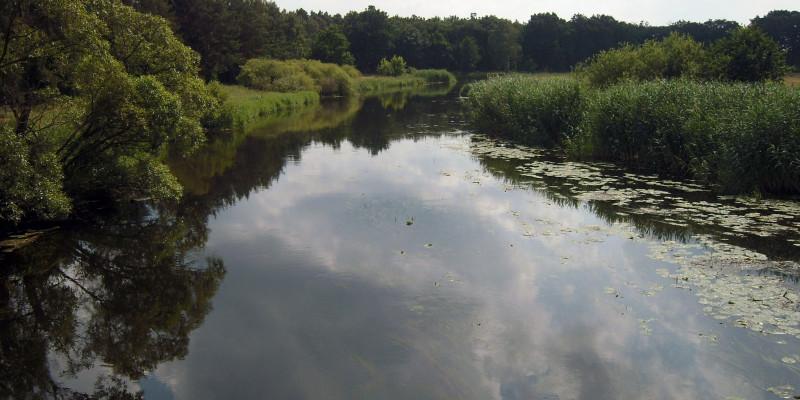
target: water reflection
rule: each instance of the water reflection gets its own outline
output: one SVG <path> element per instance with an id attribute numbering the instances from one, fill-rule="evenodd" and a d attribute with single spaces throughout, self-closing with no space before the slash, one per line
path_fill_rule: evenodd
<path id="1" fill-rule="evenodd" d="M 698 228 L 665 224 L 662 217 L 631 215 L 613 204 L 580 201 L 572 189 L 556 180 L 532 181 L 520 175 L 516 161 L 475 153 L 457 98 L 415 96 L 400 98 L 390 96 L 335 104 L 298 116 L 267 121 L 258 129 L 219 144 L 197 158 L 173 163 L 189 192 L 180 206 L 146 209 L 81 230 L 50 235 L 2 261 L 13 266 L 5 276 L 1 397 L 18 397 L 27 390 L 42 393 L 62 385 L 81 391 L 79 380 L 54 375 L 53 364 L 106 376 L 106 391 L 144 391 L 145 398 L 203 399 L 208 398 L 353 398 L 598 399 L 771 398 L 767 388 L 800 383 L 800 370 L 780 360 L 800 351 L 799 339 L 786 335 L 781 342 L 708 316 L 691 291 L 676 288 L 657 271 L 677 268 L 673 261 L 650 258 L 652 243 L 689 241 Z M 725 239 L 769 253 L 769 247 L 735 237 Z M 790 244 L 782 243 L 770 255 L 791 256 Z M 622 221 L 630 228 L 620 232 L 606 228 Z M 47 318 L 35 319 L 38 306 Z"/>
<path id="2" fill-rule="evenodd" d="M 156 212 L 142 207 L 134 207 L 123 215 L 97 222 L 93 227 L 51 232 L 40 237 L 35 244 L 2 256 L 2 284 L 0 288 L 0 339 L 2 343 L 0 383 L 0 398 L 82 398 L 80 393 L 62 387 L 62 382 L 90 370 L 97 376 L 94 393 L 101 398 L 105 395 L 134 396 L 135 388 L 130 393 L 128 381 L 138 379 L 161 363 L 186 356 L 190 333 L 200 325 L 211 307 L 210 303 L 225 273 L 222 260 L 214 258 L 193 262 L 190 253 L 205 243 L 207 233 L 205 222 L 163 209 Z"/>

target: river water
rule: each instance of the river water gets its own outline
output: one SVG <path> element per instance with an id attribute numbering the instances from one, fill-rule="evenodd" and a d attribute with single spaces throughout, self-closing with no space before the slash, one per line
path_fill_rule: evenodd
<path id="1" fill-rule="evenodd" d="M 93 392 L 99 382 L 106 391 L 143 391 L 145 399 L 701 399 L 773 399 L 800 396 L 800 300 L 799 294 L 800 226 L 797 201 L 720 197 L 691 182 L 674 182 L 601 164 L 567 162 L 553 153 L 497 141 L 470 130 L 456 92 L 436 91 L 334 102 L 306 113 L 267 120 L 251 133 L 214 144 L 193 159 L 172 164 L 188 192 L 180 205 L 143 205 L 89 225 L 45 233 L 32 244 L 5 256 L 8 272 L 4 276 L 0 395 Z"/>

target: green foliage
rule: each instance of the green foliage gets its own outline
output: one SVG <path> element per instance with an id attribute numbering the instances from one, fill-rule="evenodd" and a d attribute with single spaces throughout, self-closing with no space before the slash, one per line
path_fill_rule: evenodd
<path id="1" fill-rule="evenodd" d="M 412 70 L 411 75 L 422 79 L 429 84 L 437 84 L 456 85 L 457 79 L 453 74 L 446 70 L 442 69 L 421 69 L 419 70 Z"/>
<path id="2" fill-rule="evenodd" d="M 780 83 L 744 83 L 700 82 L 683 79 L 640 82 L 628 81 L 602 89 L 585 90 L 574 80 L 512 76 L 487 80 L 471 85 L 468 102 L 470 117 L 480 130 L 524 143 L 551 146 L 564 146 L 572 157 L 617 161 L 637 169 L 657 172 L 672 177 L 697 179 L 718 186 L 721 191 L 737 193 L 800 193 L 800 91 Z"/>
<path id="3" fill-rule="evenodd" d="M 315 39 L 312 49 L 312 58 L 328 63 L 343 65 L 350 65 L 355 63 L 355 59 L 349 50 L 350 44 L 346 37 L 338 26 L 332 26 L 327 29 L 319 33 Z"/>
<path id="4" fill-rule="evenodd" d="M 315 91 L 322 95 L 334 95 L 345 96 L 354 93 L 354 81 L 352 76 L 357 73 L 352 68 L 346 69 L 338 65 L 312 60 L 291 60 L 283 61 L 263 59 L 251 59 L 243 67 L 238 79 L 239 83 L 250 88 L 265 91 L 289 93 L 287 92 Z"/>
<path id="5" fill-rule="evenodd" d="M 480 49 L 475 39 L 469 36 L 465 36 L 459 43 L 457 47 L 455 56 L 457 68 L 461 71 L 474 71 L 481 59 Z"/>
<path id="6" fill-rule="evenodd" d="M 407 73 L 408 67 L 404 58 L 400 56 L 395 55 L 389 59 L 385 58 L 381 59 L 377 68 L 377 73 L 381 75 L 388 76 L 399 76 Z"/>
<path id="7" fill-rule="evenodd" d="M 336 64 L 326 63 L 314 60 L 287 60 L 288 64 L 295 65 L 302 69 L 306 74 L 312 78 L 319 93 L 325 96 L 346 96 L 354 93 L 354 82 L 351 76 L 352 70 L 348 72 L 340 66 Z"/>
<path id="8" fill-rule="evenodd" d="M 341 67 L 351 78 L 356 79 L 360 78 L 362 77 L 362 73 L 355 67 L 351 65 L 342 65 Z"/>
<path id="9" fill-rule="evenodd" d="M 17 135 L 9 127 L 0 127 L 0 164 L 4 166 L 0 172 L 0 221 L 13 224 L 18 223 L 24 219 L 57 219 L 66 217 L 71 210 L 71 202 L 62 189 L 63 174 L 55 154 L 37 146 L 33 146 Z"/>
<path id="10" fill-rule="evenodd" d="M 620 48 L 601 52 L 593 57 L 586 63 L 579 66 L 577 71 L 591 86 L 602 87 L 612 85 L 625 80 L 644 81 L 648 80 L 683 77 L 698 77 L 701 73 L 706 56 L 705 51 L 700 43 L 685 35 L 674 33 L 660 41 L 650 40 L 639 46 L 627 45 Z"/>
<path id="11" fill-rule="evenodd" d="M 606 87 L 626 80 L 643 81 L 659 79 L 683 78 L 756 82 L 781 79 L 785 72 L 784 53 L 774 41 L 756 28 L 742 28 L 714 43 L 709 50 L 705 50 L 702 45 L 688 36 L 675 33 L 660 41 L 650 40 L 639 46 L 627 45 L 620 48 L 599 53 L 578 67 L 577 71 L 591 85 L 597 87 Z"/>
<path id="12" fill-rule="evenodd" d="M 708 73 L 713 78 L 734 81 L 756 82 L 781 79 L 786 72 L 786 54 L 777 43 L 755 26 L 736 30 L 729 36 L 721 39 L 712 46 L 710 57 L 711 62 Z"/>
<path id="13" fill-rule="evenodd" d="M 758 28 L 769 36 L 779 44 L 782 49 L 786 50 L 787 54 L 787 63 L 796 69 L 800 69 L 800 33 L 798 29 L 800 26 L 800 11 L 775 10 L 762 17 L 757 17 L 752 20 L 752 25 Z"/>
<path id="14" fill-rule="evenodd" d="M 540 79 L 524 76 L 507 76 L 478 82 L 470 86 L 469 97 L 467 102 L 471 119 L 479 129 L 523 143 L 530 144 L 552 146 L 559 146 L 579 123 L 584 101 L 583 91 L 578 81 L 573 79 Z"/>
<path id="15" fill-rule="evenodd" d="M 389 18 L 387 13 L 377 9 L 373 6 L 369 6 L 366 10 L 359 12 L 349 12 L 342 21 L 345 34 L 351 45 L 351 51 L 356 60 L 356 65 L 359 70 L 367 72 L 375 71 L 381 58 L 386 56 L 391 48 L 391 34 L 389 28 Z"/>
<path id="16" fill-rule="evenodd" d="M 639 84 L 627 83 L 597 92 L 589 101 L 584 122 L 571 150 L 574 155 L 621 161 L 628 165 L 679 177 L 689 177 L 720 185 L 723 191 L 745 192 L 800 193 L 800 92 L 777 83 L 755 84 L 700 83 L 688 81 L 657 81 Z"/>
<path id="17" fill-rule="evenodd" d="M 265 92 L 246 88 L 241 86 L 220 86 L 220 91 L 225 94 L 226 98 L 225 106 L 230 110 L 233 120 L 233 124 L 239 131 L 247 132 L 254 123 L 266 117 L 305 108 L 319 104 L 320 98 L 316 91 L 295 92 L 291 93 Z"/>
<path id="18" fill-rule="evenodd" d="M 263 91 L 280 92 L 316 91 L 317 89 L 313 79 L 304 70 L 301 65 L 282 61 L 265 59 L 251 59 L 243 66 L 237 79 L 239 83 L 247 87 Z"/>
<path id="19" fill-rule="evenodd" d="M 358 93 L 364 95 L 371 95 L 389 91 L 393 91 L 408 88 L 421 87 L 425 85 L 426 81 L 421 78 L 407 74 L 398 77 L 378 76 L 367 76 L 357 80 L 356 88 Z"/>
<path id="20" fill-rule="evenodd" d="M 160 161 L 168 151 L 187 154 L 204 142 L 206 128 L 222 128 L 225 119 L 219 98 L 197 77 L 199 57 L 174 36 L 169 25 L 162 18 L 142 14 L 113 0 L 50 1 L 14 0 L 3 4 L 3 21 L 9 33 L 3 36 L 0 43 L 5 50 L 0 57 L 0 99 L 14 117 L 4 132 L 2 154 L 9 154 L 10 148 L 23 157 L 10 162 L 27 171 L 25 175 L 3 182 L 4 204 L 16 204 L 3 217 L 8 222 L 63 217 L 71 203 L 77 208 L 85 200 L 101 198 L 124 202 L 133 198 L 174 199 L 179 193 L 178 187 Z M 19 192 L 25 187 L 38 192 L 25 194 Z M 8 137 L 9 128 L 17 137 Z M 40 181 L 35 185 L 28 184 L 32 180 Z"/>

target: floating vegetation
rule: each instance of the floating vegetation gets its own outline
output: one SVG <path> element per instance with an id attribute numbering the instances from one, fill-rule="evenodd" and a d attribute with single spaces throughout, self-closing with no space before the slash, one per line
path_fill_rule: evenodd
<path id="1" fill-rule="evenodd" d="M 698 183 L 663 180 L 656 176 L 635 174 L 605 163 L 568 162 L 549 152 L 479 136 L 472 136 L 468 151 L 485 160 L 485 164 L 499 169 L 517 187 L 531 188 L 544 193 L 546 198 L 559 204 L 590 208 L 606 219 L 607 226 L 588 225 L 577 227 L 546 220 L 527 221 L 516 211 L 510 211 L 519 224 L 523 237 L 573 235 L 578 243 L 597 243 L 612 235 L 643 243 L 649 247 L 649 257 L 655 261 L 676 266 L 655 268 L 656 274 L 670 281 L 671 288 L 691 290 L 709 317 L 729 326 L 743 328 L 784 342 L 800 340 L 800 296 L 796 285 L 788 284 L 787 279 L 800 280 L 799 253 L 788 250 L 800 244 L 800 201 L 717 196 Z M 754 243 L 761 243 L 768 251 L 779 247 L 790 259 L 773 259 L 749 247 Z M 665 288 L 663 284 L 653 284 L 638 290 L 643 296 L 654 296 Z M 640 329 L 645 336 L 651 334 L 650 319 L 639 319 Z M 800 361 L 796 354 L 784 354 L 783 364 L 792 365 Z M 718 336 L 700 333 L 702 339 L 716 344 Z M 619 289 L 607 287 L 605 294 L 621 297 Z M 669 236 L 649 233 L 672 232 Z M 500 165 L 493 160 L 504 160 L 506 165 Z M 635 284 L 627 282 L 627 287 L 638 288 Z M 734 243 L 748 243 L 746 248 Z M 786 247 L 774 244 L 783 241 Z"/>
<path id="2" fill-rule="evenodd" d="M 475 135 L 470 144 L 470 151 L 478 156 L 515 162 L 515 170 L 520 179 L 554 193 L 566 194 L 573 200 L 588 203 L 603 203 L 615 207 L 619 218 L 631 216 L 656 219 L 659 224 L 696 231 L 713 230 L 724 237 L 737 238 L 757 237 L 764 238 L 781 238 L 800 248 L 800 202 L 789 200 L 768 200 L 743 197 L 715 196 L 704 186 L 695 182 L 683 182 L 661 179 L 657 176 L 628 173 L 619 167 L 606 163 L 569 162 L 548 151 Z"/>
<path id="3" fill-rule="evenodd" d="M 652 335 L 652 328 L 649 326 L 650 322 L 655 321 L 655 319 L 639 319 L 639 323 L 640 331 L 643 335 L 648 336 Z"/>
<path id="4" fill-rule="evenodd" d="M 770 392 L 783 399 L 787 399 L 798 398 L 794 395 L 795 393 L 795 388 L 790 385 L 782 385 L 784 386 L 771 387 L 767 389 Z"/>

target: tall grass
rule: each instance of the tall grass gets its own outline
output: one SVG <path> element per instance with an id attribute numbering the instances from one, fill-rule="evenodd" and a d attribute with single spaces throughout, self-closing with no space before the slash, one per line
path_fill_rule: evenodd
<path id="1" fill-rule="evenodd" d="M 566 78 L 540 79 L 518 75 L 513 75 L 478 82 L 470 86 L 467 103 L 470 111 L 471 118 L 477 126 L 481 130 L 527 144 L 554 146 L 561 144 L 579 123 L 584 104 L 583 90 L 577 80 Z"/>
<path id="2" fill-rule="evenodd" d="M 637 169 L 652 171 L 671 177 L 698 179 L 717 186 L 722 191 L 736 193 L 758 192 L 781 194 L 800 194 L 800 91 L 780 83 L 755 84 L 698 82 L 683 80 L 640 82 L 627 82 L 597 90 L 583 90 L 578 82 L 565 79 L 545 80 L 521 77 L 506 77 L 478 83 L 470 90 L 468 102 L 471 118 L 481 130 L 526 143 L 565 147 L 568 154 L 575 158 L 616 161 Z"/>
<path id="3" fill-rule="evenodd" d="M 254 124 L 265 117 L 297 110 L 318 104 L 320 100 L 319 94 L 314 91 L 304 91 L 291 93 L 267 92 L 250 89 L 240 86 L 220 85 L 219 89 L 224 95 L 226 108 L 231 115 L 234 127 L 239 131 L 247 131 Z"/>

